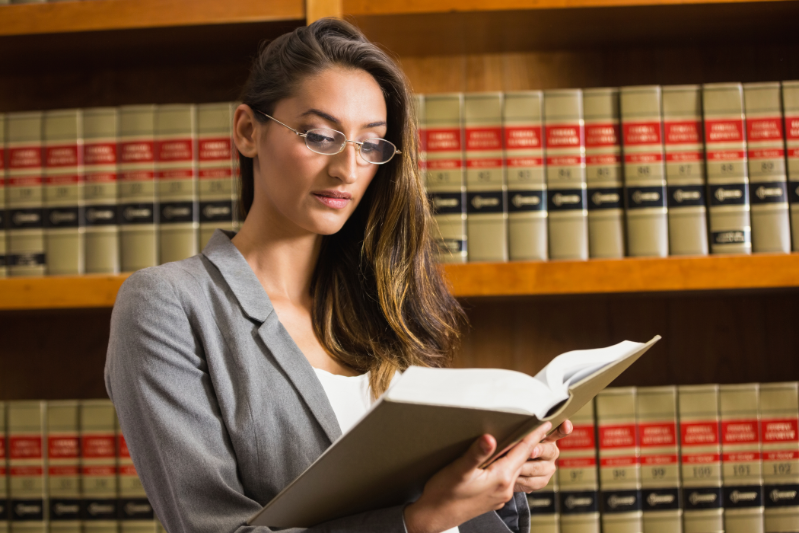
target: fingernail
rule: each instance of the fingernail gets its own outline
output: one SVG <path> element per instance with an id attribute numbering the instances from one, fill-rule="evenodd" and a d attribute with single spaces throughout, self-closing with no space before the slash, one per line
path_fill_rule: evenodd
<path id="1" fill-rule="evenodd" d="M 482 438 L 480 444 L 481 450 L 482 448 L 483 453 L 487 453 L 489 452 L 491 447 L 490 444 L 486 438 Z"/>
<path id="2" fill-rule="evenodd" d="M 541 453 L 541 448 L 538 446 L 536 446 L 533 451 L 532 453 L 532 457 L 535 458 L 537 458 Z"/>
<path id="3" fill-rule="evenodd" d="M 544 429 L 545 431 L 549 431 L 552 427 L 552 423 L 548 421 L 544 424 Z"/>

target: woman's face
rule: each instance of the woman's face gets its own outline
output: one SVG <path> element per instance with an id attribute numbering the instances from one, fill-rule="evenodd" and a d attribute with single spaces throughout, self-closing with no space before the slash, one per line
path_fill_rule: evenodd
<path id="1" fill-rule="evenodd" d="M 353 143 L 347 143 L 343 151 L 333 156 L 314 153 L 306 147 L 304 139 L 277 122 L 266 118 L 267 123 L 257 123 L 257 155 L 254 159 L 254 199 L 252 210 L 264 210 L 270 224 L 280 224 L 292 234 L 294 229 L 326 236 L 338 232 L 356 208 L 380 166 L 363 161 Z M 380 87 L 367 71 L 334 67 L 304 80 L 296 96 L 278 102 L 271 116 L 302 133 L 310 129 L 323 128 L 338 130 L 351 140 L 363 141 L 368 138 L 384 138 L 387 132 L 387 109 Z"/>

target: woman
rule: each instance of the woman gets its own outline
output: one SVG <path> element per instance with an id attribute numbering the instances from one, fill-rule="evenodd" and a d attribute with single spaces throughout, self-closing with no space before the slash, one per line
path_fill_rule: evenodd
<path id="1" fill-rule="evenodd" d="M 170 533 L 268 531 L 244 525 L 249 518 L 316 459 L 408 365 L 445 366 L 451 359 L 465 315 L 447 290 L 436 268 L 429 234 L 431 218 L 417 170 L 416 133 L 409 92 L 400 69 L 346 21 L 324 19 L 280 37 L 260 50 L 234 116 L 234 140 L 241 158 L 241 200 L 246 219 L 238 234 L 217 230 L 201 255 L 137 272 L 123 284 L 114 307 L 105 379 L 135 464 L 155 510 Z M 527 532 L 530 522 L 524 493 L 544 486 L 553 473 L 557 449 L 554 440 L 570 431 L 569 423 L 543 444 L 546 428 L 536 431 L 488 469 L 477 468 L 497 445 L 489 434 L 478 439 L 464 456 L 433 476 L 416 502 L 347 517 L 311 528 L 315 531 L 391 531 L 413 533 L 448 531 Z"/>

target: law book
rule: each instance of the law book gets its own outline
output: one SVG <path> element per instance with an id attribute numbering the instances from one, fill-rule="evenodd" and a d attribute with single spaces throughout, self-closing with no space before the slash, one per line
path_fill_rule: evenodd
<path id="1" fill-rule="evenodd" d="M 684 507 L 683 529 L 685 533 L 724 532 L 722 496 L 721 455 L 718 399 L 719 391 L 718 385 L 685 385 L 678 387 L 678 404 L 680 435 L 680 458 L 682 485 L 682 499 Z"/>
<path id="2" fill-rule="evenodd" d="M 748 83 L 743 85 L 746 122 L 746 138 L 748 150 L 748 161 L 751 210 L 752 252 L 787 253 L 791 251 L 791 244 L 785 149 L 785 139 L 783 128 L 781 89 L 779 81 L 770 83 Z"/>
<path id="3" fill-rule="evenodd" d="M 79 275 L 84 273 L 84 220 L 82 191 L 83 187 L 83 166 L 82 162 L 83 126 L 82 113 L 80 109 L 45 111 L 43 119 L 44 184 L 44 214 L 46 266 L 48 275 Z"/>
<path id="4" fill-rule="evenodd" d="M 158 106 L 155 116 L 155 128 L 156 178 L 160 211 L 159 226 L 159 263 L 178 261 L 197 254 L 199 222 L 197 206 L 197 164 L 195 160 L 197 137 L 197 119 L 196 106 L 192 104 L 171 104 Z"/>
<path id="5" fill-rule="evenodd" d="M 668 223 L 664 158 L 661 90 L 660 86 L 621 87 L 620 97 L 624 167 L 628 254 L 633 257 L 648 256 L 668 256 Z"/>
<path id="6" fill-rule="evenodd" d="M 119 528 L 120 533 L 156 533 L 158 525 L 151 505 L 136 470 L 119 423 L 117 421 L 116 430 L 117 442 L 116 446 L 117 452 L 118 492 Z"/>
<path id="7" fill-rule="evenodd" d="M 233 168 L 233 179 L 235 184 L 235 190 L 234 194 L 235 198 L 234 205 L 233 230 L 237 232 L 240 230 L 245 218 L 240 202 L 239 193 L 239 185 L 241 181 L 241 176 L 239 154 L 232 137 L 232 130 L 231 132 L 231 146 L 233 150 L 233 158 L 232 162 Z M 242 103 L 238 101 L 233 101 L 232 106 L 234 112 Z"/>
<path id="8" fill-rule="evenodd" d="M 558 501 L 558 483 L 557 476 L 553 475 L 545 487 L 527 495 L 527 500 L 530 513 L 530 519 L 531 531 L 543 533 L 560 533 Z"/>
<path id="9" fill-rule="evenodd" d="M 585 148 L 588 213 L 589 256 L 593 258 L 622 258 L 625 254 L 624 203 L 623 175 L 621 161 L 621 146 L 619 124 L 619 90 L 614 88 L 583 89 L 583 102 L 585 121 Z"/>
<path id="10" fill-rule="evenodd" d="M 549 90 L 544 92 L 544 112 L 548 214 L 549 258 L 554 259 L 588 259 L 587 190 L 585 168 L 585 144 L 582 99 L 582 92 L 579 88 L 565 90 Z"/>
<path id="11" fill-rule="evenodd" d="M 197 149 L 198 169 L 198 180 L 197 185 L 199 204 L 199 251 L 204 248 L 217 228 L 232 230 L 234 221 L 234 211 L 237 187 L 234 181 L 233 167 L 232 125 L 234 108 L 231 102 L 201 104 L 197 106 L 197 127 L 198 145 Z"/>
<path id="12" fill-rule="evenodd" d="M 507 186 L 503 161 L 502 113 L 503 105 L 503 92 L 477 92 L 465 94 L 463 107 L 466 169 L 465 174 L 467 197 L 466 209 L 467 213 L 467 239 L 469 243 L 468 258 L 469 262 L 480 261 L 504 262 L 508 260 L 508 221 Z"/>
<path id="13" fill-rule="evenodd" d="M 741 83 L 703 84 L 703 110 L 706 158 L 706 172 L 708 184 L 710 248 L 712 253 L 729 253 L 750 254 L 752 250 L 748 168 L 744 124 L 743 91 Z"/>
<path id="14" fill-rule="evenodd" d="M 42 401 L 11 401 L 7 404 L 7 417 L 9 488 L 9 498 L 11 526 L 10 533 L 48 533 L 48 515 L 46 486 L 45 411 L 46 403 Z"/>
<path id="15" fill-rule="evenodd" d="M 12 276 L 44 276 L 46 271 L 43 208 L 42 111 L 6 113 L 7 188 L 6 195 L 6 206 L 8 219 L 7 240 L 8 274 Z"/>
<path id="16" fill-rule="evenodd" d="M 6 418 L 6 411 L 5 402 L 0 401 L 0 533 L 8 533 L 9 529 L 10 511 L 8 501 L 8 482 L 7 475 L 8 475 L 6 463 L 7 459 Z"/>
<path id="17" fill-rule="evenodd" d="M 560 452 L 557 464 L 557 472 L 559 491 L 560 527 L 561 533 L 600 533 L 598 478 L 595 430 L 594 402 L 589 401 L 569 418 L 574 427 L 570 437 L 557 441 Z"/>
<path id="18" fill-rule="evenodd" d="M 155 105 L 128 105 L 119 107 L 118 154 L 118 189 L 120 236 L 120 267 L 122 271 L 129 272 L 159 264 L 158 257 L 159 244 L 157 227 L 159 220 L 158 202 L 155 177 Z"/>
<path id="19" fill-rule="evenodd" d="M 677 427 L 677 386 L 664 386 L 662 387 L 641 387 L 637 389 L 637 421 L 641 448 L 640 455 L 643 517 L 643 533 L 680 533 L 682 529 L 682 509 L 680 493 L 679 449 Z"/>
<path id="20" fill-rule="evenodd" d="M 763 473 L 764 483 L 764 529 L 766 533 L 779 533 L 789 531 L 799 531 L 799 382 L 784 382 L 782 383 L 764 383 L 760 385 L 760 401 Z"/>
<path id="21" fill-rule="evenodd" d="M 83 131 L 84 141 L 83 148 L 84 180 L 83 197 L 85 217 L 84 254 L 85 272 L 91 274 L 114 274 L 120 272 L 120 246 L 119 223 L 117 157 L 117 137 L 119 114 L 116 107 L 98 107 L 83 109 Z"/>
<path id="22" fill-rule="evenodd" d="M 547 208 L 543 137 L 543 93 L 539 91 L 515 91 L 504 93 L 503 121 L 504 137 L 504 158 L 508 191 L 508 243 L 510 260 L 548 260 L 548 248 Z"/>
<path id="23" fill-rule="evenodd" d="M 251 525 L 264 525 L 272 527 L 306 527 L 339 517 L 415 500 L 430 477 L 464 453 L 475 440 L 485 433 L 492 433 L 498 444 L 494 455 L 482 466 L 486 466 L 546 421 L 551 421 L 553 429 L 583 406 L 660 339 L 656 336 L 647 343 L 622 342 L 608 348 L 572 351 L 557 357 L 534 377 L 519 372 L 497 369 L 444 369 L 411 366 L 397 379 L 356 425 L 338 439 L 305 471 L 247 522 Z"/>
<path id="24" fill-rule="evenodd" d="M 759 409 L 759 384 L 721 385 L 719 389 L 719 401 L 722 430 L 722 472 L 724 503 L 724 523 L 725 533 L 758 533 L 764 531 L 763 479 L 762 474 Z"/>
<path id="25" fill-rule="evenodd" d="M 697 85 L 662 86 L 665 162 L 669 235 L 669 255 L 705 255 L 709 253 L 705 167 L 702 122 L 702 98 L 701 87 Z"/>
<path id="26" fill-rule="evenodd" d="M 426 188 L 437 226 L 433 231 L 438 247 L 439 261 L 446 263 L 466 263 L 468 252 L 466 225 L 466 193 L 462 131 L 463 93 L 425 94 L 424 101 L 424 118 L 423 127 L 426 135 L 427 169 L 427 177 Z"/>
<path id="27" fill-rule="evenodd" d="M 79 402 L 74 400 L 61 400 L 59 401 L 48 401 L 46 407 L 48 474 L 48 481 L 47 485 L 49 502 L 50 533 L 82 533 L 80 506 L 81 501 L 80 482 L 79 423 Z"/>
<path id="28" fill-rule="evenodd" d="M 82 505 L 83 533 L 116 533 L 118 529 L 117 484 L 116 453 L 116 414 L 111 400 L 82 400 L 80 406 L 81 489 Z"/>
<path id="29" fill-rule="evenodd" d="M 631 387 L 603 389 L 596 397 L 596 406 L 601 504 L 601 520 L 603 533 L 636 533 L 642 531 L 641 472 L 639 461 L 640 448 L 636 422 L 636 389 Z"/>
<path id="30" fill-rule="evenodd" d="M 786 154 L 788 181 L 788 194 L 790 202 L 791 216 L 792 251 L 799 251 L 799 81 L 783 81 L 782 86 L 783 109 L 784 119 L 784 129 L 786 140 Z"/>
<path id="31" fill-rule="evenodd" d="M 0 279 L 7 277 L 8 272 L 7 267 L 8 263 L 7 246 L 7 237 L 6 226 L 7 222 L 6 207 L 6 172 L 5 141 L 6 121 L 4 113 L 0 113 Z"/>

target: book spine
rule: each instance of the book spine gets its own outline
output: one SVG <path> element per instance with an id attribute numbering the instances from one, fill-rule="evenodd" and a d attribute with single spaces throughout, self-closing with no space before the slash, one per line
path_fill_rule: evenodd
<path id="1" fill-rule="evenodd" d="M 50 533 L 82 533 L 80 515 L 80 480 L 79 469 L 80 465 L 79 442 L 79 407 L 77 401 L 52 401 L 47 403 L 47 416 L 48 493 L 49 499 Z"/>
<path id="2" fill-rule="evenodd" d="M 244 222 L 245 217 L 242 211 L 240 203 L 239 193 L 241 178 L 239 155 L 233 139 L 233 125 L 231 125 L 231 136 L 230 140 L 232 149 L 232 162 L 231 160 L 234 188 L 233 231 L 238 232 Z M 241 102 L 236 101 L 231 103 L 233 114 Z"/>
<path id="3" fill-rule="evenodd" d="M 6 425 L 6 409 L 5 402 L 0 401 L 0 533 L 8 533 L 9 529 L 10 514 L 8 487 L 7 452 Z"/>
<path id="4" fill-rule="evenodd" d="M 722 470 L 724 505 L 724 519 L 725 533 L 758 533 L 764 531 L 764 521 L 763 482 L 761 456 L 759 408 L 759 384 L 746 384 L 744 385 L 721 385 L 719 391 L 722 444 Z"/>
<path id="5" fill-rule="evenodd" d="M 752 83 L 743 85 L 746 121 L 746 137 L 748 150 L 749 188 L 751 206 L 752 252 L 790 252 L 791 246 L 787 176 L 780 82 L 773 83 Z"/>
<path id="6" fill-rule="evenodd" d="M 82 114 L 79 109 L 48 111 L 44 113 L 43 124 L 44 180 L 44 216 L 47 275 L 78 275 L 84 273 L 84 219 L 82 195 L 83 184 L 82 143 Z"/>
<path id="7" fill-rule="evenodd" d="M 466 192 L 463 160 L 462 121 L 463 96 L 460 92 L 436 95 L 425 95 L 424 107 L 427 162 L 427 189 L 437 226 L 434 232 L 439 250 L 439 261 L 446 263 L 463 263 L 467 260 L 466 213 Z"/>
<path id="8" fill-rule="evenodd" d="M 669 251 L 671 255 L 707 255 L 709 251 L 707 220 L 706 186 L 702 124 L 701 86 L 668 86 L 662 88 L 665 162 L 667 189 L 667 200 L 669 228 Z"/>
<path id="9" fill-rule="evenodd" d="M 608 388 L 599 393 L 596 398 L 597 425 L 598 429 L 600 484 L 603 533 L 633 533 L 642 531 L 641 473 L 639 461 L 639 442 L 636 424 L 636 390 L 632 387 L 625 388 Z"/>
<path id="10" fill-rule="evenodd" d="M 7 403 L 7 416 L 9 448 L 9 486 L 11 530 L 15 533 L 46 533 L 48 529 L 48 519 L 45 438 L 45 401 L 13 401 Z"/>
<path id="11" fill-rule="evenodd" d="M 582 97 L 582 90 L 563 90 L 561 91 L 545 91 L 544 96 L 544 109 L 545 137 L 549 240 L 550 259 L 588 259 L 587 192 L 585 174 L 585 151 Z"/>
<path id="12" fill-rule="evenodd" d="M 585 120 L 585 135 L 586 173 L 588 208 L 589 254 L 591 258 L 619 258 L 625 256 L 623 185 L 619 123 L 619 98 L 618 89 L 591 89 L 583 91 L 583 101 Z"/>
<path id="13" fill-rule="evenodd" d="M 543 93 L 539 91 L 506 92 L 503 110 L 504 155 L 508 192 L 508 236 L 509 258 L 513 260 L 546 260 L 548 256 L 546 190 L 542 128 L 543 108 Z"/>
<path id="14" fill-rule="evenodd" d="M 677 392 L 675 386 L 669 387 L 643 387 L 637 389 L 637 420 L 641 449 L 640 455 L 643 516 L 643 533 L 680 533 L 682 529 L 682 507 L 680 493 L 679 450 L 677 436 Z"/>
<path id="15" fill-rule="evenodd" d="M 129 272 L 158 264 L 158 234 L 156 230 L 159 220 L 156 190 L 155 173 L 154 123 L 155 105 L 121 106 L 119 110 L 118 161 L 118 185 L 120 236 L 120 266 L 122 271 Z"/>
<path id="16" fill-rule="evenodd" d="M 600 533 L 598 481 L 596 455 L 594 407 L 593 402 L 589 402 L 572 416 L 573 430 L 569 437 L 558 441 L 560 453 L 557 463 L 558 493 L 561 533 Z"/>
<path id="17" fill-rule="evenodd" d="M 784 121 L 784 129 L 786 140 L 786 152 L 788 183 L 788 194 L 790 201 L 791 211 L 792 251 L 799 251 L 799 81 L 782 82 L 782 90 Z"/>
<path id="18" fill-rule="evenodd" d="M 156 533 L 158 526 L 152 507 L 147 497 L 132 460 L 119 424 L 117 424 L 118 477 L 119 499 L 118 503 L 120 526 L 120 533 Z"/>
<path id="19" fill-rule="evenodd" d="M 6 123 L 5 114 L 0 113 L 0 279 L 7 277 L 8 273 L 7 264 L 8 266 L 7 237 L 6 227 L 7 225 L 6 200 L 6 155 L 5 147 L 6 143 L 5 139 Z"/>
<path id="20" fill-rule="evenodd" d="M 8 113 L 6 117 L 7 125 L 6 145 L 7 155 L 7 181 L 6 200 L 8 223 L 7 235 L 8 249 L 8 271 L 10 276 L 43 276 L 46 271 L 43 207 L 42 117 L 42 112 L 30 112 L 26 113 Z"/>
<path id="21" fill-rule="evenodd" d="M 680 454 L 681 474 L 683 486 L 682 497 L 684 508 L 684 533 L 720 532 L 724 530 L 721 483 L 721 455 L 719 428 L 718 397 L 718 385 L 703 385 L 701 386 L 678 386 L 678 402 L 680 433 Z"/>
<path id="22" fill-rule="evenodd" d="M 231 103 L 201 104 L 197 109 L 198 141 L 197 157 L 198 163 L 199 233 L 199 249 L 203 249 L 217 228 L 233 231 L 236 186 L 234 182 L 232 160 L 233 156 L 232 133 L 233 107 Z"/>
<path id="23" fill-rule="evenodd" d="M 625 87 L 621 89 L 620 97 L 624 159 L 624 169 L 626 196 L 627 234 L 628 251 L 630 256 L 656 256 L 663 257 L 668 255 L 668 220 L 666 200 L 666 188 L 663 144 L 662 139 L 662 112 L 661 89 L 658 85 L 641 87 Z"/>
<path id="24" fill-rule="evenodd" d="M 777 533 L 789 531 L 799 531 L 799 382 L 760 384 L 762 454 L 764 485 L 764 528 L 767 533 Z"/>
<path id="25" fill-rule="evenodd" d="M 84 260 L 86 273 L 98 273 L 114 274 L 120 271 L 119 221 L 117 159 L 117 145 L 118 113 L 116 108 L 91 108 L 83 111 L 84 141 L 83 148 L 84 182 L 83 196 L 85 219 L 85 237 Z"/>
<path id="26" fill-rule="evenodd" d="M 739 253 L 748 254 L 752 252 L 748 170 L 744 124 L 742 86 L 737 83 L 703 85 L 703 106 L 707 180 L 708 184 L 710 247 L 712 253 Z"/>
<path id="27" fill-rule="evenodd" d="M 545 487 L 527 495 L 527 500 L 530 513 L 530 530 L 539 533 L 560 533 L 559 519 L 558 498 L 558 483 L 557 476 L 553 475 Z"/>
<path id="28" fill-rule="evenodd" d="M 114 408 L 109 400 L 83 400 L 80 407 L 81 473 L 81 482 L 83 533 L 107 533 L 118 529 L 116 450 L 116 420 Z"/>

